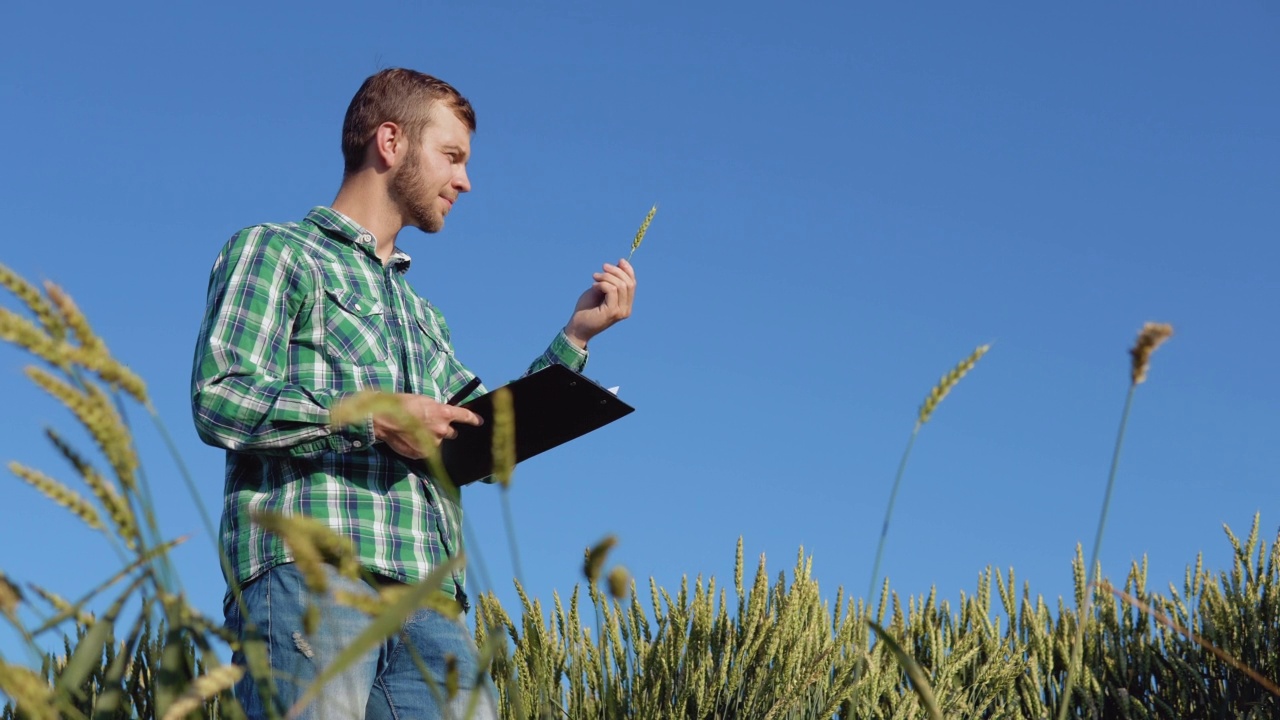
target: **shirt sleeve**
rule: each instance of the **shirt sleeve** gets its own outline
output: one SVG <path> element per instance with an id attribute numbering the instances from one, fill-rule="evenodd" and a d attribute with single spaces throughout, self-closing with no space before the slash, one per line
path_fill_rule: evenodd
<path id="1" fill-rule="evenodd" d="M 585 367 L 588 357 L 588 352 L 573 345 L 562 330 L 555 337 L 546 351 L 533 362 L 526 371 L 526 375 L 537 371 L 553 364 L 560 364 L 580 373 Z"/>
<path id="2" fill-rule="evenodd" d="M 333 390 L 288 382 L 281 358 L 286 356 L 294 319 L 314 301 L 314 281 L 308 268 L 290 247 L 279 231 L 267 226 L 258 226 L 239 232 L 225 247 L 211 271 L 206 310 L 196 348 L 192 379 L 193 413 L 198 434 L 205 443 L 230 450 L 312 457 L 328 451 L 344 452 L 368 447 L 373 441 L 372 421 L 338 430 L 330 428 L 329 409 L 341 395 Z"/>

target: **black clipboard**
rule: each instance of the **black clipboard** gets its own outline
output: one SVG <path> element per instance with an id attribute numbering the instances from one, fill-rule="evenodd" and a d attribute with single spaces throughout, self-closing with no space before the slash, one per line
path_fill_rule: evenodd
<path id="1" fill-rule="evenodd" d="M 582 436 L 633 412 L 633 408 L 593 381 L 563 365 L 553 364 L 504 386 L 511 392 L 515 419 L 516 459 L 518 463 Z M 492 474 L 493 391 L 461 405 L 484 419 L 482 427 L 456 424 L 457 437 L 443 441 L 440 447 L 442 461 L 450 481 L 459 487 Z"/>

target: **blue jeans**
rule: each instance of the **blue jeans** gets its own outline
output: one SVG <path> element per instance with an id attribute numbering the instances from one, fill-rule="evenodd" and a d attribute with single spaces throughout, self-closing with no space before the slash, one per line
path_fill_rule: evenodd
<path id="1" fill-rule="evenodd" d="M 391 637 L 323 686 L 321 694 L 297 717 L 308 720 L 381 720 L 450 718 L 454 720 L 497 720 L 491 688 L 478 667 L 476 647 L 464 623 L 425 608 L 407 618 L 399 634 Z M 336 602 L 332 593 L 338 589 L 376 597 L 376 591 L 366 583 L 341 577 L 326 564 L 329 588 L 325 595 L 311 594 L 294 563 L 276 566 L 243 588 L 244 614 L 233 598 L 225 606 L 227 628 L 240 637 L 251 623 L 266 645 L 278 699 L 287 711 L 303 694 L 313 679 L 372 622 L 368 614 Z M 234 690 L 250 719 L 266 718 L 265 705 L 248 673 Z M 319 621 L 313 634 L 304 631 L 303 618 L 309 604 L 319 609 Z M 450 699 L 446 685 L 446 666 L 455 665 L 459 688 Z M 409 648 L 416 650 L 434 680 L 430 684 L 425 681 Z M 244 656 L 238 651 L 232 661 L 244 665 Z"/>

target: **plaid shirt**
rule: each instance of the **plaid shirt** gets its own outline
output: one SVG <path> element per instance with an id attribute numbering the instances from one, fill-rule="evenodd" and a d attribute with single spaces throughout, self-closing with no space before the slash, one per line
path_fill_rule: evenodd
<path id="1" fill-rule="evenodd" d="M 226 449 L 225 497 L 220 534 L 233 576 L 227 582 L 246 583 L 270 568 L 293 559 L 282 540 L 251 523 L 250 513 L 261 510 L 314 517 L 351 541 L 364 567 L 403 582 L 416 582 L 462 549 L 460 500 L 374 438 L 371 418 L 361 426 L 331 429 L 328 410 L 346 395 L 364 390 L 416 393 L 444 402 L 475 376 L 453 354 L 448 327 L 439 311 L 415 293 L 403 277 L 411 259 L 397 249 L 384 267 L 377 257 L 373 235 L 331 208 L 317 207 L 300 223 L 259 225 L 240 231 L 227 243 L 213 266 L 192 377 L 193 409 L 198 433 L 206 443 Z M 557 362 L 581 371 L 587 357 L 560 332 L 529 372 Z M 461 595 L 464 578 L 459 574 L 442 588 L 451 595 Z"/>

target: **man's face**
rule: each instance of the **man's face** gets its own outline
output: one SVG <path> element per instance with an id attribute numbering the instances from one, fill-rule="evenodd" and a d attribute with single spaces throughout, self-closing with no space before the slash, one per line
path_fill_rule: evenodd
<path id="1" fill-rule="evenodd" d="M 438 232 L 444 226 L 444 219 L 460 194 L 469 191 L 471 186 L 466 171 L 466 166 L 470 153 L 470 131 L 446 103 L 436 102 L 429 112 L 430 122 L 416 145 L 410 145 L 404 162 L 394 171 L 389 190 L 392 198 L 406 217 L 406 223 L 428 233 Z"/>

